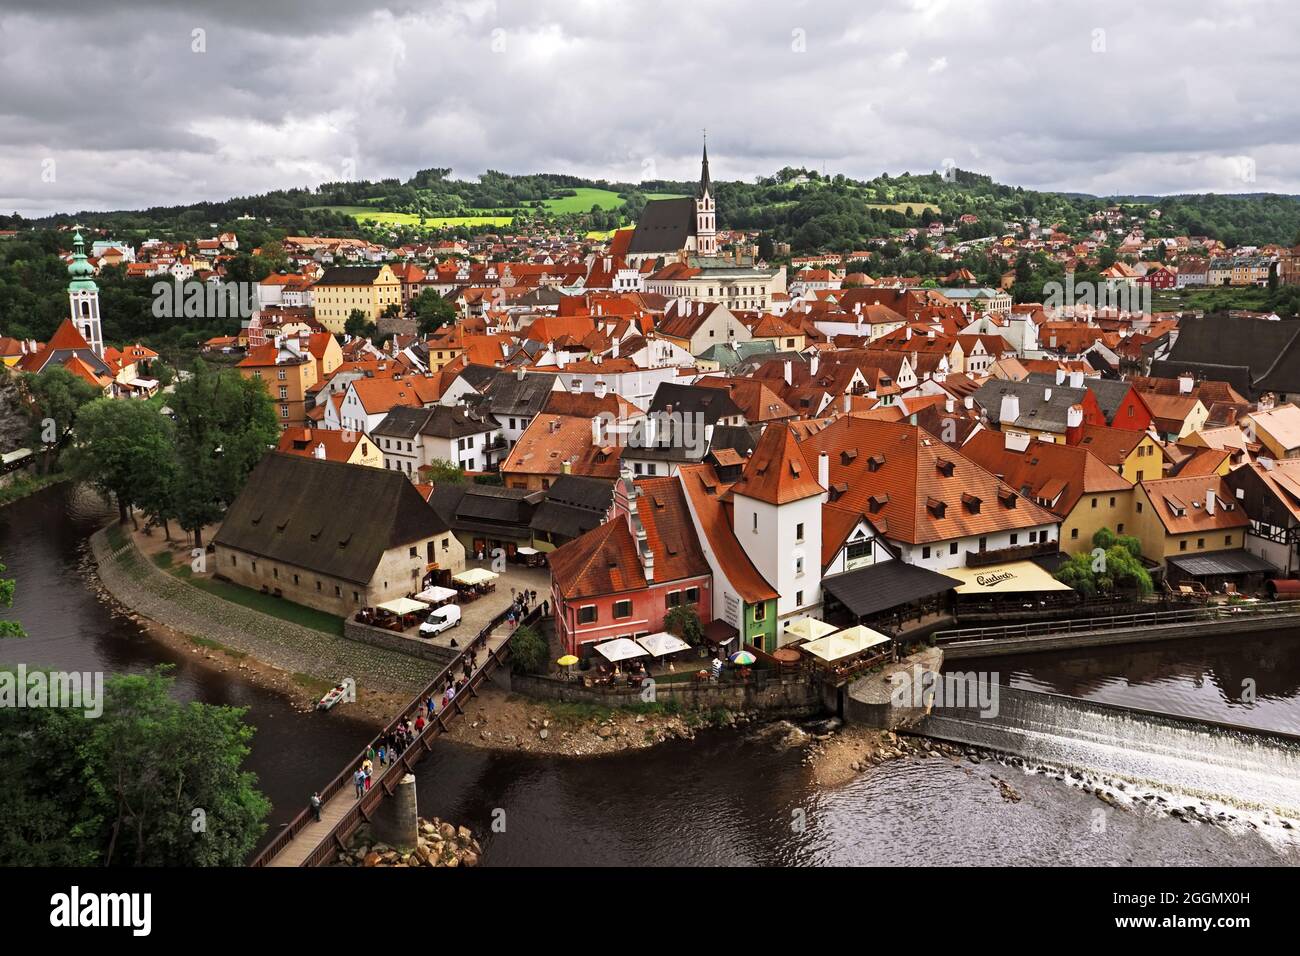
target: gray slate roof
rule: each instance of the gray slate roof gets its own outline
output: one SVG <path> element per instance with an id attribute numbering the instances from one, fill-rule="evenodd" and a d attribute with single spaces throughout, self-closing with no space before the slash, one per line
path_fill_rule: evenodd
<path id="1" fill-rule="evenodd" d="M 448 531 L 448 526 L 426 502 L 404 474 L 383 469 L 271 452 L 255 467 L 241 493 L 229 509 L 213 543 L 311 572 L 364 585 L 370 582 L 385 551 L 425 540 Z"/>

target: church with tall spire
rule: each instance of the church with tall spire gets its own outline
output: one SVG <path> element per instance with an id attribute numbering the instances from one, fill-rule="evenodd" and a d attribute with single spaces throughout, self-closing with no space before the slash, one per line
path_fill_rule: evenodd
<path id="1" fill-rule="evenodd" d="M 710 174 L 707 141 L 702 151 L 700 178 L 694 195 L 669 199 L 652 199 L 648 201 L 634 230 L 625 256 L 630 264 L 637 265 L 648 259 L 682 260 L 688 257 L 711 258 L 718 254 L 717 235 L 717 211 L 715 206 L 714 189 Z"/>

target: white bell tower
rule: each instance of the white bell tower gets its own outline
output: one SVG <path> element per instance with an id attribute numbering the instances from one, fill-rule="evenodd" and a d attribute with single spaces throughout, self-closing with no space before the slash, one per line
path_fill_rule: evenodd
<path id="1" fill-rule="evenodd" d="M 705 139 L 703 151 L 701 177 L 696 199 L 696 254 L 701 257 L 712 257 L 717 255 L 716 226 L 716 212 L 712 195 L 707 152 L 707 140 Z"/>
<path id="2" fill-rule="evenodd" d="M 70 318 L 96 356 L 102 359 L 104 352 L 98 288 L 93 278 L 94 271 L 85 254 L 83 238 L 78 230 L 74 237 L 74 253 L 68 269 L 71 279 L 68 288 L 70 304 Z"/>

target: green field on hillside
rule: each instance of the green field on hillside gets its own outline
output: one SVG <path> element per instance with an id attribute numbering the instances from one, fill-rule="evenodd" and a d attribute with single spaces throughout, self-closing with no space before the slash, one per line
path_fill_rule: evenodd
<path id="1" fill-rule="evenodd" d="M 581 187 L 574 190 L 575 195 L 544 200 L 543 207 L 546 212 L 556 215 L 574 214 L 587 212 L 594 206 L 604 210 L 615 209 L 623 203 L 623 198 L 613 191 L 599 188 Z M 398 225 L 419 227 L 421 223 L 418 214 L 385 211 L 366 206 L 312 206 L 315 210 L 326 210 L 352 216 L 359 222 L 368 222 L 380 225 Z M 430 216 L 424 220 L 424 227 L 431 229 L 453 228 L 459 226 L 508 226 L 512 220 L 511 216 L 489 215 Z M 525 215 L 535 212 L 531 207 L 517 207 L 512 212 Z"/>
<path id="2" fill-rule="evenodd" d="M 914 215 L 920 215 L 927 209 L 936 213 L 940 213 L 940 208 L 932 203 L 922 202 L 899 202 L 891 203 L 867 202 L 863 204 L 868 208 L 897 211 L 906 214 L 910 209 Z"/>

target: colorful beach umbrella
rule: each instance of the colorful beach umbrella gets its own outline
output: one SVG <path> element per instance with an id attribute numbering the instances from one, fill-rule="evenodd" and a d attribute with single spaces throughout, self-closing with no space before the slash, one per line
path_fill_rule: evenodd
<path id="1" fill-rule="evenodd" d="M 734 653 L 729 657 L 730 662 L 735 665 L 746 666 L 754 664 L 756 660 L 755 656 L 750 652 L 741 650 Z"/>

